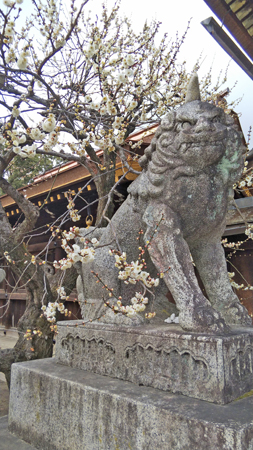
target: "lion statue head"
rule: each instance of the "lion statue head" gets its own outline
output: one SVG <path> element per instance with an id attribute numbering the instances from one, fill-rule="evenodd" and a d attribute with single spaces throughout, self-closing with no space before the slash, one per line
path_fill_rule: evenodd
<path id="1" fill-rule="evenodd" d="M 201 101 L 200 97 L 197 74 L 191 80 L 189 85 L 185 103 L 176 110 L 169 112 L 161 122 L 151 143 L 139 161 L 143 171 L 139 178 L 130 186 L 129 191 L 131 195 L 142 199 L 166 197 L 176 190 L 177 180 L 189 177 L 199 177 L 204 174 L 207 179 L 213 176 L 214 166 L 223 189 L 232 188 L 233 184 L 239 179 L 243 167 L 244 155 L 246 150 L 242 143 L 241 135 L 232 117 L 213 104 Z"/>

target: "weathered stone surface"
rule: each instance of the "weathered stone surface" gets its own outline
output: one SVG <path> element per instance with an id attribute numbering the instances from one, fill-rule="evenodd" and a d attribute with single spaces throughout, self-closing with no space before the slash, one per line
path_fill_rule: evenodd
<path id="1" fill-rule="evenodd" d="M 129 188 L 129 196 L 113 217 L 111 223 L 100 235 L 101 248 L 97 248 L 95 259 L 91 264 L 85 264 L 80 268 L 77 287 L 79 300 L 82 305 L 83 316 L 87 318 L 87 312 L 93 300 L 106 298 L 106 293 L 91 272 L 98 273 L 103 282 L 113 289 L 115 297 L 121 296 L 124 305 L 131 304 L 131 299 L 141 288 L 131 284 L 126 286 L 118 277 L 118 271 L 115 267 L 114 257 L 108 255 L 108 247 L 126 252 L 128 262 L 137 261 L 139 254 L 139 243 L 143 249 L 146 242 L 150 242 L 145 258 L 147 263 L 147 271 L 155 278 L 158 272 L 165 274 L 156 293 L 154 307 L 158 319 L 164 319 L 170 307 L 165 296 L 169 288 L 179 312 L 179 323 L 185 330 L 202 332 L 208 330 L 220 333 L 229 331 L 227 324 L 251 325 L 252 321 L 244 307 L 240 303 L 230 284 L 224 254 L 220 241 L 226 225 L 226 214 L 229 202 L 233 195 L 233 184 L 240 178 L 243 167 L 243 156 L 246 150 L 233 119 L 222 110 L 214 105 L 200 101 L 196 75 L 191 81 L 186 103 L 163 118 L 154 138 L 139 162 L 143 168 L 142 172 Z M 201 278 L 208 298 L 204 296 L 195 276 L 191 256 L 192 256 Z M 90 229 L 83 231 L 90 239 L 97 234 L 97 230 Z M 117 319 L 116 315 L 106 315 L 104 321 L 112 323 Z M 136 239 L 141 228 L 144 232 L 143 239 L 137 243 Z M 152 305 L 148 305 L 147 312 L 152 311 Z M 84 303 L 88 300 L 88 309 Z"/>
<path id="2" fill-rule="evenodd" d="M 174 394 L 167 393 L 148 387 L 135 385 L 131 383 L 94 374 L 56 364 L 53 359 L 49 359 L 22 363 L 13 364 L 12 373 L 9 423 L 9 428 L 11 432 L 42 450 L 155 450 L 253 450 L 253 397 L 246 398 L 224 406 L 216 405 Z"/>
<path id="3" fill-rule="evenodd" d="M 8 416 L 4 416 L 0 417 L 0 450 L 36 450 L 36 448 L 30 445 L 16 437 L 10 434 L 8 430 Z"/>
<path id="4" fill-rule="evenodd" d="M 253 389 L 253 330 L 249 328 L 236 328 L 227 335 L 207 335 L 182 332 L 180 326 L 174 325 L 127 327 L 118 327 L 114 325 L 98 324 L 93 323 L 85 325 L 80 321 L 69 321 L 67 322 L 58 322 L 58 332 L 55 357 L 57 362 L 76 368 L 133 382 L 140 385 L 151 386 L 158 389 L 174 392 L 220 404 L 225 404 Z"/>

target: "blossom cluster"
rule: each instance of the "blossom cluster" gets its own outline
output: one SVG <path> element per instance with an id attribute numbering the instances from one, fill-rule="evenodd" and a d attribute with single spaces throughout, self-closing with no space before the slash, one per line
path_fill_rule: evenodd
<path id="1" fill-rule="evenodd" d="M 121 253 L 114 250 L 109 250 L 109 255 L 114 255 L 115 259 L 115 266 L 120 269 L 118 277 L 119 279 L 124 281 L 125 284 L 135 284 L 140 281 L 148 288 L 157 287 L 159 283 L 159 279 L 152 278 L 148 272 L 142 270 L 144 263 L 138 260 L 134 262 L 132 261 L 130 264 L 126 262 L 126 252 Z"/>
<path id="2" fill-rule="evenodd" d="M 5 259 L 9 262 L 12 263 L 14 262 L 10 256 L 8 251 L 5 251 L 4 254 Z"/>
<path id="3" fill-rule="evenodd" d="M 228 242 L 227 238 L 223 238 L 221 242 L 224 247 L 234 249 L 236 250 L 237 249 L 242 245 L 244 241 L 234 242 Z"/>
<path id="4" fill-rule="evenodd" d="M 245 159 L 244 164 L 243 174 L 240 180 L 236 183 L 235 182 L 234 189 L 240 188 L 238 189 L 251 188 L 252 188 L 253 184 L 253 171 L 250 169 L 248 169 L 248 161 L 246 160 Z"/>
<path id="5" fill-rule="evenodd" d="M 26 141 L 26 135 L 18 132 L 17 130 L 8 130 L 6 133 L 9 139 L 11 139 L 13 147 L 13 151 L 18 154 L 18 153 L 22 151 L 22 149 L 21 145 L 25 143 Z M 4 134 L 0 134 L 0 144 L 4 145 L 8 145 L 8 140 L 2 135 Z"/>
<path id="6" fill-rule="evenodd" d="M 48 118 L 42 123 L 42 127 L 44 131 L 49 133 L 53 131 L 55 128 L 56 124 L 56 120 L 53 114 L 51 112 L 48 116 Z"/>
<path id="7" fill-rule="evenodd" d="M 60 303 L 56 302 L 49 302 L 47 306 L 45 305 L 42 306 L 43 315 L 46 317 L 47 321 L 51 323 L 55 323 L 56 321 L 56 312 L 58 311 L 66 316 L 69 316 L 69 312 L 67 308 L 66 309 L 64 305 L 62 302 Z"/>
<path id="8" fill-rule="evenodd" d="M 249 237 L 247 238 L 253 239 L 253 225 L 248 224 L 247 229 L 246 227 L 245 234 Z"/>
<path id="9" fill-rule="evenodd" d="M 128 316 L 129 317 L 134 317 L 136 313 L 143 312 L 146 308 L 147 303 L 148 305 L 148 298 L 143 296 L 143 294 L 139 292 L 136 292 L 134 297 L 131 300 L 132 305 L 128 305 L 124 306 L 119 298 L 116 305 L 110 305 L 109 301 L 105 302 L 105 306 L 110 306 L 113 311 L 116 312 L 120 312 Z M 153 316 L 154 317 L 155 313 Z"/>
<path id="10" fill-rule="evenodd" d="M 8 7 L 11 7 L 16 4 L 22 4 L 24 0 L 3 0 L 3 4 Z"/>
<path id="11" fill-rule="evenodd" d="M 41 126 L 36 127 L 27 129 L 27 134 L 21 133 L 19 130 L 6 130 L 5 132 L 8 137 L 12 140 L 12 148 L 13 152 L 23 158 L 33 158 L 36 154 L 37 149 L 39 145 L 34 143 L 30 145 L 23 145 L 27 140 L 27 135 L 33 140 L 42 142 L 47 136 L 47 141 L 44 141 L 43 150 L 47 152 L 51 150 L 58 142 L 59 132 L 55 131 L 56 120 L 53 114 L 49 114 L 48 118 L 43 122 Z M 9 145 L 9 139 L 6 139 L 3 134 L 0 134 L 0 144 Z M 12 116 L 16 118 L 20 115 L 20 111 L 15 105 L 12 110 Z M 40 129 L 42 128 L 45 132 Z M 75 217 L 73 213 L 73 217 Z"/>
<path id="12" fill-rule="evenodd" d="M 38 127 L 36 127 L 31 129 L 30 128 L 29 134 L 32 139 L 37 141 L 40 140 L 44 139 L 46 135 L 46 134 L 41 131 Z"/>
<path id="13" fill-rule="evenodd" d="M 235 273 L 233 272 L 228 272 L 228 275 L 230 280 L 231 286 L 238 290 L 241 289 L 246 291 L 247 290 L 253 290 L 253 286 L 247 285 L 246 287 L 243 283 L 239 284 L 234 281 L 233 278 L 235 275 Z"/>
<path id="14" fill-rule="evenodd" d="M 1 33 L 6 39 L 6 48 L 5 57 L 6 69 L 18 66 L 21 72 L 27 69 L 37 74 L 35 78 L 26 71 L 21 85 L 17 79 L 18 94 L 13 94 L 14 99 L 19 101 L 25 94 L 29 112 L 34 111 L 45 114 L 45 102 L 48 102 L 47 117 L 42 123 L 26 131 L 34 141 L 41 141 L 39 149 L 48 152 L 58 144 L 60 127 L 72 137 L 67 145 L 75 154 L 92 158 L 97 147 L 106 153 L 117 152 L 117 146 L 123 144 L 131 130 L 147 121 L 157 121 L 167 110 L 183 101 L 188 80 L 184 64 L 176 64 L 176 58 L 186 35 L 171 42 L 169 48 L 165 35 L 157 46 L 156 40 L 159 24 L 154 21 L 149 27 L 146 23 L 142 32 L 136 35 L 127 19 L 119 16 L 119 5 L 117 1 L 110 13 L 103 4 L 99 22 L 92 20 L 90 16 L 82 11 L 84 5 L 77 7 L 77 1 L 70 2 L 69 13 L 65 15 L 55 0 L 33 2 L 33 9 L 26 21 L 26 26 L 16 31 L 19 15 L 12 20 L 11 13 L 14 17 L 15 4 L 21 4 L 22 0 L 3 0 L 5 5 L 14 9 L 6 14 L 0 22 Z M 35 146 L 23 150 L 15 149 L 23 158 L 35 155 Z M 12 116 L 21 120 L 26 114 L 20 106 L 12 108 Z M 107 158 L 101 167 L 97 166 L 100 170 L 110 169 L 111 161 Z M 41 35 L 41 39 L 32 40 L 34 26 Z M 206 80 L 206 91 L 209 86 Z M 32 102 L 29 100 L 32 92 Z M 46 140 L 45 133 L 49 133 Z M 61 157 L 60 150 L 56 149 Z"/>
<path id="15" fill-rule="evenodd" d="M 65 251 L 67 257 L 53 263 L 54 267 L 58 269 L 65 270 L 72 267 L 72 265 L 80 261 L 82 263 L 88 263 L 94 259 L 95 251 L 92 245 L 97 245 L 98 243 L 97 239 L 92 239 L 91 241 L 92 247 L 86 244 L 83 249 L 77 244 L 70 245 L 69 241 L 74 239 L 79 236 L 79 227 L 71 227 L 69 231 L 62 231 L 63 238 L 61 242 L 61 246 Z M 85 238 L 80 236 L 80 242 L 85 242 Z"/>
<path id="16" fill-rule="evenodd" d="M 20 70 L 24 70 L 27 69 L 28 63 L 29 51 L 26 49 L 24 49 L 20 54 L 18 59 L 17 61 L 17 65 Z"/>
<path id="17" fill-rule="evenodd" d="M 19 146 L 13 147 L 13 152 L 19 155 L 20 157 L 25 158 L 33 158 L 36 154 L 37 147 L 36 144 L 31 144 L 33 145 L 28 145 L 21 147 Z"/>
<path id="18" fill-rule="evenodd" d="M 144 266 L 144 262 L 138 260 L 129 264 L 126 260 L 126 253 L 124 252 L 122 253 L 111 249 L 109 252 L 110 255 L 115 257 L 115 265 L 119 270 L 118 278 L 124 281 L 125 284 L 131 284 L 135 285 L 136 283 L 140 282 L 144 288 L 144 293 L 147 288 L 157 287 L 159 283 L 159 279 L 152 278 L 148 272 L 142 270 Z M 113 310 L 125 314 L 129 317 L 133 317 L 136 313 L 141 312 L 145 310 L 149 300 L 148 297 L 143 296 L 146 294 L 139 292 L 135 292 L 135 296 L 130 299 L 131 304 L 126 306 L 122 304 L 121 298 L 120 296 L 117 302 L 117 305 L 112 307 Z M 155 316 L 155 312 L 151 312 L 144 315 L 149 319 L 153 318 Z M 110 292 L 109 296 L 112 297 L 114 293 Z M 105 305 L 109 306 L 109 301 Z"/>
<path id="19" fill-rule="evenodd" d="M 47 321 L 53 324 L 56 322 L 56 315 L 57 311 L 63 314 L 67 317 L 70 317 L 71 313 L 72 312 L 65 308 L 63 301 L 69 300 L 69 296 L 67 296 L 65 290 L 63 286 L 61 286 L 57 289 L 58 297 L 63 302 L 54 301 L 56 302 L 49 302 L 47 306 L 44 304 L 41 308 L 43 312 L 43 316 L 46 317 Z M 53 327 L 52 331 L 56 331 L 55 327 L 54 329 Z"/>
<path id="20" fill-rule="evenodd" d="M 79 221 L 81 219 L 81 215 L 79 213 L 78 215 L 78 210 L 74 208 L 75 206 L 75 204 L 72 198 L 70 197 L 68 197 L 68 202 L 67 209 L 69 210 L 69 214 L 72 221 L 75 222 Z"/>
<path id="21" fill-rule="evenodd" d="M 41 337 L 43 333 L 42 332 L 41 330 L 37 329 L 27 329 L 25 335 L 24 333 L 24 338 L 26 338 L 28 340 L 32 340 L 33 337 L 37 335 L 37 336 Z"/>

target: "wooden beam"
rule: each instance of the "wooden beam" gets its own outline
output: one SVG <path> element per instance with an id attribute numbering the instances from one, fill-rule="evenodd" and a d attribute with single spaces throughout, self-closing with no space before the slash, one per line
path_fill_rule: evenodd
<path id="1" fill-rule="evenodd" d="M 253 40 L 243 25 L 230 8 L 224 0 L 204 0 L 205 2 L 214 13 L 235 39 L 238 43 L 253 61 Z"/>

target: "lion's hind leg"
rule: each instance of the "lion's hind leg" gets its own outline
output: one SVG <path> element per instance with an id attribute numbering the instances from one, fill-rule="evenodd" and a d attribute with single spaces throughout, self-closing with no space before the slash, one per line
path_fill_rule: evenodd
<path id="1" fill-rule="evenodd" d="M 240 302 L 238 298 L 232 289 L 231 284 L 229 280 L 224 252 L 219 239 L 213 239 L 212 241 L 204 240 L 200 240 L 190 247 L 193 259 L 205 288 L 208 298 L 215 309 L 217 310 L 227 323 L 234 324 L 251 325 L 252 321 L 245 307 Z"/>

